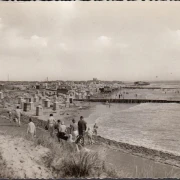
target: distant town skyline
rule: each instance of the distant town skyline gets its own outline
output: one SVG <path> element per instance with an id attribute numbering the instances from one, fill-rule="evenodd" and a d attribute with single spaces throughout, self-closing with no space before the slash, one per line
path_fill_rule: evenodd
<path id="1" fill-rule="evenodd" d="M 45 81 L 48 76 L 49 81 L 60 80 L 89 80 L 96 78 L 101 80 L 134 81 L 162 81 L 180 80 L 180 22 L 178 18 L 180 15 L 180 6 L 179 2 L 137 2 L 81 2 L 75 1 L 73 2 L 0 2 L 0 81 L 40 81 Z"/>

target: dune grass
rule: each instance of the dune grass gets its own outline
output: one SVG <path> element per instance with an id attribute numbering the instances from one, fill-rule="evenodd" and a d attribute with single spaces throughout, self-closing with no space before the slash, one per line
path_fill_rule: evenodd
<path id="1" fill-rule="evenodd" d="M 59 143 L 55 138 L 51 138 L 50 136 L 42 134 L 33 140 L 34 141 L 34 145 L 37 146 L 41 145 L 42 146 L 50 149 L 50 151 L 44 159 L 46 166 L 52 170 L 55 179 L 56 178 L 77 178 L 98 177 L 96 178 L 102 177 L 107 178 L 105 177 L 114 178 L 118 178 L 118 174 L 115 169 L 114 169 L 106 164 L 100 152 L 92 151 L 87 151 L 83 149 L 79 151 L 77 151 L 76 146 L 75 144 L 68 143 L 64 141 L 63 141 Z M 31 140 L 30 136 L 25 135 L 24 136 L 27 140 Z"/>

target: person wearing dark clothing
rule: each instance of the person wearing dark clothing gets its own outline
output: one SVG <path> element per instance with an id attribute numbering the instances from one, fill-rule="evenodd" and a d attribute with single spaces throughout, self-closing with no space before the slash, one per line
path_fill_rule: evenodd
<path id="1" fill-rule="evenodd" d="M 82 144 L 84 147 L 84 136 L 87 128 L 87 124 L 84 120 L 83 116 L 81 116 L 79 121 L 78 124 L 78 128 L 79 136 L 76 141 L 76 143 L 79 143 L 80 140 L 82 140 Z"/>
<path id="2" fill-rule="evenodd" d="M 84 120 L 83 116 L 81 116 L 79 122 L 78 123 L 78 127 L 79 135 L 84 135 L 85 130 L 86 132 L 87 125 L 86 127 L 86 122 Z"/>

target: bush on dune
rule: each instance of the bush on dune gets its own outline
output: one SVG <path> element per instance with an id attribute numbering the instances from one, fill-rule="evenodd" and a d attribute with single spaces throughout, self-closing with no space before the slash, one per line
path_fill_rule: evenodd
<path id="1" fill-rule="evenodd" d="M 68 155 L 62 159 L 60 167 L 62 170 L 62 176 L 65 177 L 77 177 L 75 178 L 82 177 L 95 177 L 99 176 L 102 171 L 103 165 L 103 161 L 100 160 L 98 154 L 99 153 L 92 153 L 84 151 L 80 151 L 79 153 L 72 153 Z"/>
<path id="2" fill-rule="evenodd" d="M 68 178 L 75 177 L 73 178 L 90 177 L 118 177 L 116 171 L 106 165 L 102 157 L 99 152 L 88 152 L 82 149 L 78 153 L 75 146 L 75 144 L 70 144 L 64 141 L 60 143 L 59 143 L 54 139 L 48 136 L 42 135 L 38 136 L 34 141 L 35 146 L 41 145 L 50 149 L 50 151 L 44 159 L 47 166 L 52 169 L 52 170 L 54 174 L 55 178 L 62 178 L 60 177 Z"/>

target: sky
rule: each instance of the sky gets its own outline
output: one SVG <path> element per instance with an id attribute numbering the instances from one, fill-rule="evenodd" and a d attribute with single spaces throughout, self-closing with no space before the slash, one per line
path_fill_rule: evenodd
<path id="1" fill-rule="evenodd" d="M 180 2 L 159 2 L 151 2 L 147 1 L 143 2 L 109 2 L 105 1 L 101 2 L 85 2 L 73 1 L 71 2 L 0 2 L 0 80 L 7 80 L 9 75 L 9 80 L 16 81 L 32 81 L 30 80 L 44 81 L 48 77 L 49 80 L 88 80 L 94 78 L 102 80 L 137 81 L 176 80 L 180 80 L 180 10 Z"/>

